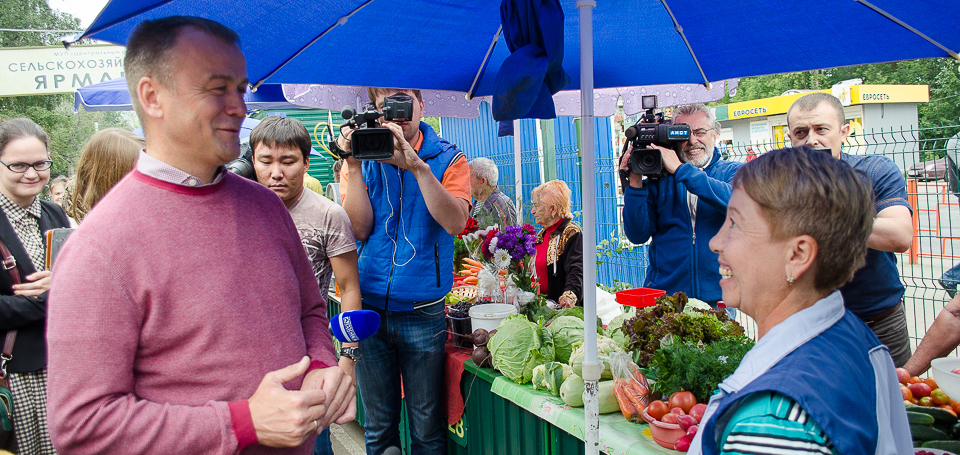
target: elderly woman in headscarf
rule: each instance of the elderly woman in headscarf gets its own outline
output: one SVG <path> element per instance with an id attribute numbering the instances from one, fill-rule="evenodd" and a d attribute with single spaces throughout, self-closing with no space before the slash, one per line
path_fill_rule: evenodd
<path id="1" fill-rule="evenodd" d="M 758 340 L 734 373 L 720 384 L 718 393 L 711 398 L 690 453 L 784 453 L 899 454 L 912 453 L 912 441 L 894 366 L 887 349 L 861 320 L 845 309 L 838 287 L 849 281 L 864 262 L 875 211 L 869 184 L 852 167 L 823 152 L 804 147 L 767 152 L 737 170 L 725 223 L 709 245 L 718 256 L 724 302 L 756 320 Z"/>
<path id="2" fill-rule="evenodd" d="M 570 210 L 571 191 L 562 180 L 553 180 L 544 183 L 533 190 L 531 194 L 531 212 L 536 222 L 542 226 L 536 237 L 535 267 L 540 286 L 540 292 L 564 308 L 582 306 L 582 235 L 580 227 L 572 221 L 573 216 Z"/>

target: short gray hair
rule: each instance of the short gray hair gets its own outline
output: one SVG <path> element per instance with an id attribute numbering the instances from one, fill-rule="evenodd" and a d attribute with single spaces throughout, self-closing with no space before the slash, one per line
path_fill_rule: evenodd
<path id="1" fill-rule="evenodd" d="M 714 114 L 708 107 L 701 103 L 693 103 L 695 104 L 680 105 L 674 109 L 672 118 L 675 119 L 680 116 L 688 116 L 698 114 L 702 114 L 707 116 L 711 123 L 712 128 L 719 131 L 720 127 L 720 123 L 715 118 Z"/>
<path id="2" fill-rule="evenodd" d="M 846 122 L 844 108 L 840 100 L 831 94 L 820 92 L 813 92 L 799 98 L 792 104 L 788 110 L 787 117 L 788 128 L 790 127 L 789 123 L 790 117 L 792 112 L 797 111 L 808 112 L 817 109 L 821 103 L 825 103 L 836 112 L 838 119 L 838 124 L 841 128 Z"/>
<path id="3" fill-rule="evenodd" d="M 491 186 L 497 186 L 499 173 L 497 165 L 491 160 L 487 158 L 479 157 L 468 162 L 471 173 L 476 177 L 485 179 Z"/>

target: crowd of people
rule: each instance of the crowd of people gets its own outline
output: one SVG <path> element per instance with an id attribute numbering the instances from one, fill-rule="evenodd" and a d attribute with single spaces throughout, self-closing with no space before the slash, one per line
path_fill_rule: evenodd
<path id="1" fill-rule="evenodd" d="M 359 161 L 347 155 L 339 169 L 339 202 L 323 197 L 309 180 L 311 136 L 298 120 L 269 116 L 250 133 L 255 182 L 228 172 L 223 166 L 237 158 L 248 80 L 237 34 L 206 18 L 174 17 L 140 23 L 128 40 L 124 69 L 144 137 L 119 129 L 100 130 L 82 149 L 74 177 L 50 179 L 49 137 L 29 118 L 0 122 L 0 247 L 8 273 L 0 273 L 0 332 L 5 333 L 3 374 L 15 400 L 15 440 L 19 453 L 332 453 L 329 425 L 355 419 L 357 390 L 362 395 L 366 452 L 375 455 L 400 446 L 401 398 L 405 398 L 413 453 L 445 454 L 447 439 L 444 415 L 445 299 L 453 283 L 454 238 L 472 218 L 486 226 L 522 223 L 513 200 L 498 189 L 498 166 L 486 157 L 472 159 L 422 121 L 424 102 L 419 90 L 368 88 L 369 100 L 380 110 L 387 96 L 403 95 L 413 100 L 411 120 L 382 123 L 394 135 L 394 157 L 381 161 Z M 903 366 L 917 375 L 960 342 L 960 298 L 950 302 L 912 359 L 895 254 L 911 246 L 911 213 L 901 172 L 887 157 L 846 155 L 841 148 L 849 130 L 841 103 L 831 95 L 816 93 L 800 97 L 786 114 L 792 148 L 762 153 L 746 164 L 724 160 L 715 146 L 721 126 L 701 103 L 676 107 L 672 121 L 690 125 L 691 137 L 674 149 L 658 146 L 666 174 L 657 178 L 631 173 L 629 147 L 619 163 L 624 173 L 623 229 L 632 243 L 650 243 L 645 287 L 677 292 L 750 316 L 758 325 L 758 343 L 711 400 L 692 452 L 717 453 L 775 444 L 789 433 L 818 453 L 906 453 L 911 442 L 894 369 Z M 553 179 L 532 190 L 530 214 L 537 225 L 535 264 L 540 293 L 564 308 L 584 305 L 582 233 L 571 212 L 571 191 L 565 182 Z M 382 315 L 374 336 L 335 349 L 328 329 L 327 296 L 334 279 L 343 311 L 369 309 Z M 44 232 L 75 226 L 52 271 L 46 267 Z M 353 130 L 347 126 L 335 140 L 338 148 L 349 153 Z M 852 418 L 846 411 L 854 406 L 865 411 Z M 50 202 L 39 197 L 49 183 Z M 848 377 L 844 387 L 829 378 Z"/>

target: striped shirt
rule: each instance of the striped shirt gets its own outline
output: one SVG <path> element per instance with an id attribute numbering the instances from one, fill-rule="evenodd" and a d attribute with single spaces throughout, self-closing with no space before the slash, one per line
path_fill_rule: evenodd
<path id="1" fill-rule="evenodd" d="M 738 454 L 819 454 L 824 455 L 839 454 L 821 429 L 795 401 L 788 397 L 774 392 L 761 392 L 746 396 L 725 426 L 721 440 L 721 454 L 727 455 Z"/>

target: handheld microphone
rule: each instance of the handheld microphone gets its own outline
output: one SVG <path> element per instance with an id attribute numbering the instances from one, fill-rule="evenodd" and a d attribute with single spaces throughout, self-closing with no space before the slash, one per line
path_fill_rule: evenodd
<path id="1" fill-rule="evenodd" d="M 383 455 L 401 455 L 401 451 L 398 447 L 394 446 L 391 446 L 386 449 L 383 453 Z"/>
<path id="2" fill-rule="evenodd" d="M 368 310 L 355 310 L 340 313 L 330 320 L 330 330 L 337 339 L 342 342 L 356 342 L 368 338 L 376 333 L 380 324 L 380 316 L 376 311 Z"/>

